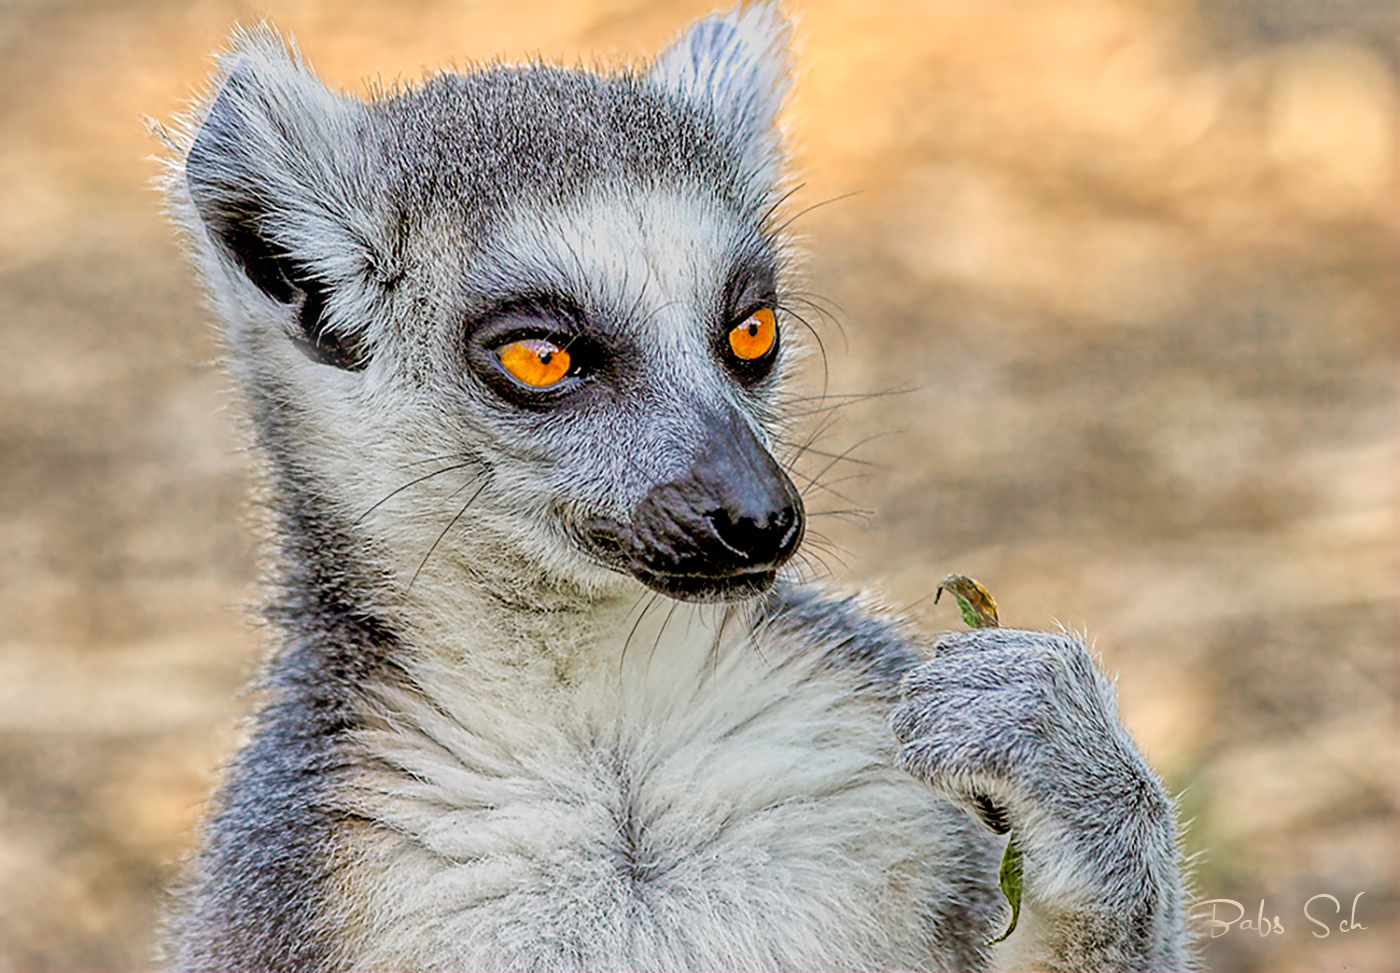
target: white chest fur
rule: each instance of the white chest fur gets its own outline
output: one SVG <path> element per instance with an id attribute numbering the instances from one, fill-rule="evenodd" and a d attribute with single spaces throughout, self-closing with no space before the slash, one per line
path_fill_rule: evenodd
<path id="1" fill-rule="evenodd" d="M 344 892 L 340 919 L 354 934 L 341 961 L 354 968 L 910 968 L 937 963 L 928 908 L 947 894 L 936 865 L 956 857 L 941 822 L 949 810 L 893 766 L 884 703 L 854 691 L 852 682 L 820 665 L 820 647 L 781 645 L 720 624 L 717 610 L 684 608 L 661 627 L 631 633 L 628 656 L 606 652 L 573 683 L 506 706 L 483 673 L 419 672 L 417 689 L 384 689 L 378 728 L 363 734 L 368 766 L 342 798 L 364 823 L 345 830 L 335 849 Z"/>

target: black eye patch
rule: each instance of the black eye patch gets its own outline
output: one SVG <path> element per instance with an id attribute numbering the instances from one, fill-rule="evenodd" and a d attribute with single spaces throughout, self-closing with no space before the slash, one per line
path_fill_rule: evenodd
<path id="1" fill-rule="evenodd" d="M 606 340 L 586 330 L 587 318 L 577 303 L 565 296 L 546 293 L 533 293 L 513 296 L 490 305 L 487 310 L 471 316 L 467 322 L 464 343 L 465 360 L 471 371 L 503 399 L 523 408 L 552 408 L 588 387 L 590 378 L 599 373 L 610 375 L 619 356 Z M 501 354 L 507 347 L 522 342 L 545 342 L 562 350 L 567 356 L 569 368 L 565 376 L 544 386 L 522 381 L 503 365 Z"/>

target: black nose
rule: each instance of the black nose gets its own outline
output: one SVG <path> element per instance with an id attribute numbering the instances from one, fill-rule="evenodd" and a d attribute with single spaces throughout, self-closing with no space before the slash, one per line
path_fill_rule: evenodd
<path id="1" fill-rule="evenodd" d="M 633 514 L 630 526 L 635 571 L 642 580 L 681 596 L 722 596 L 726 588 L 758 590 L 772 582 L 773 573 L 794 554 L 803 537 L 804 517 L 801 499 L 790 479 L 756 437 L 749 425 L 730 409 L 707 418 L 704 443 L 684 476 L 652 488 Z"/>

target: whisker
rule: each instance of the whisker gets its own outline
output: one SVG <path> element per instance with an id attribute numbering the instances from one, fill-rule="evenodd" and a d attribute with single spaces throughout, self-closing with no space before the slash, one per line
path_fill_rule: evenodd
<path id="1" fill-rule="evenodd" d="M 837 456 L 830 459 L 826 465 L 815 475 L 814 479 L 819 479 L 839 462 L 845 459 L 849 453 L 868 443 L 894 434 L 894 431 L 882 431 L 863 438 Z"/>
<path id="2" fill-rule="evenodd" d="M 708 653 L 707 660 L 707 672 L 704 678 L 707 682 L 716 676 L 721 647 L 726 629 L 733 615 L 733 604 L 724 606 L 723 614 Z"/>
<path id="3" fill-rule="evenodd" d="M 887 470 L 891 468 L 889 464 L 877 463 L 873 461 L 855 458 L 822 450 L 810 445 L 802 446 L 803 454 L 808 453 L 875 469 Z M 791 448 L 798 448 L 798 443 L 775 436 L 774 441 Z"/>
<path id="4" fill-rule="evenodd" d="M 623 675 L 625 664 L 625 658 L 630 647 L 631 642 L 645 616 L 651 609 L 660 597 L 659 593 L 651 592 L 649 597 L 645 594 L 641 597 L 646 599 L 646 603 L 639 614 L 628 635 L 619 658 L 619 679 Z"/>
<path id="5" fill-rule="evenodd" d="M 356 526 L 377 509 L 395 496 L 411 487 L 444 473 L 467 468 L 473 465 L 475 461 L 469 461 L 434 471 L 416 478 L 392 491 L 365 511 L 351 525 Z"/>
<path id="6" fill-rule="evenodd" d="M 795 469 L 796 463 L 803 457 L 805 449 L 835 427 L 836 418 L 829 415 L 821 420 L 800 445 L 796 446 L 795 450 L 788 464 Z"/>
<path id="7" fill-rule="evenodd" d="M 800 560 L 802 568 L 806 570 L 809 575 L 804 579 L 799 577 L 799 581 L 813 582 L 834 577 L 832 570 L 818 554 L 800 550 L 795 556 Z M 814 559 L 823 569 L 819 572 L 813 564 Z"/>
<path id="8" fill-rule="evenodd" d="M 823 418 L 801 443 L 790 443 L 789 448 L 793 451 L 784 463 L 784 468 L 797 474 L 799 464 L 805 458 L 805 454 L 815 441 L 823 437 L 836 426 L 837 419 L 831 416 Z M 819 472 L 816 476 L 804 471 L 800 475 L 806 478 L 809 483 L 816 484 L 823 474 Z"/>
<path id="9" fill-rule="evenodd" d="M 856 472 L 832 479 L 826 480 L 819 480 L 811 474 L 798 470 L 794 467 L 789 469 L 785 466 L 785 471 L 804 480 L 811 488 L 819 489 L 851 502 L 856 502 L 850 498 L 844 497 L 833 488 L 837 485 L 844 483 L 869 479 L 872 474 L 865 472 Z"/>
<path id="10" fill-rule="evenodd" d="M 791 572 L 797 582 L 803 583 L 815 580 L 811 572 L 810 563 L 803 551 L 799 550 L 794 553 L 787 570 Z"/>
<path id="11" fill-rule="evenodd" d="M 916 386 L 909 386 L 867 393 L 838 394 L 825 394 L 814 396 L 794 396 L 784 399 L 782 404 L 785 414 L 789 419 L 800 418 L 850 407 L 863 402 L 893 396 L 910 394 L 919 390 Z M 809 402 L 828 402 L 830 403 L 799 411 L 790 411 L 787 407 L 793 404 L 804 404 Z"/>
<path id="12" fill-rule="evenodd" d="M 843 554 L 848 557 L 853 556 L 852 552 L 834 542 L 818 532 L 809 530 L 804 542 L 823 554 L 835 558 L 846 570 L 850 571 L 850 566 Z"/>
<path id="13" fill-rule="evenodd" d="M 644 672 L 644 676 L 648 675 L 656 653 L 665 631 L 680 605 L 680 601 L 673 601 L 672 605 L 666 616 L 663 620 L 653 644 Z"/>
<path id="14" fill-rule="evenodd" d="M 799 321 L 809 332 L 817 343 L 822 362 L 823 373 L 822 384 L 823 393 L 827 389 L 829 382 L 829 358 L 825 343 L 816 328 L 795 310 L 783 301 L 778 301 L 778 308 L 788 315 Z"/>
<path id="15" fill-rule="evenodd" d="M 822 200 L 803 208 L 794 214 L 777 227 L 766 232 L 771 236 L 778 236 L 790 226 L 793 222 L 817 209 L 860 195 L 861 191 L 857 190 Z"/>
<path id="16" fill-rule="evenodd" d="M 408 590 L 410 590 L 429 559 L 447 533 L 460 519 L 473 502 L 477 499 L 487 486 L 487 482 L 483 482 L 442 531 L 424 556 L 409 583 Z"/>
<path id="17" fill-rule="evenodd" d="M 803 493 L 805 500 L 805 491 L 809 489 L 823 491 L 838 499 L 851 503 L 857 502 L 852 498 L 848 497 L 833 488 L 832 484 L 819 482 L 801 471 L 785 467 L 785 472 L 804 481 L 808 485 L 798 492 Z M 832 483 L 838 483 L 846 480 L 864 478 L 864 474 L 840 478 Z"/>
<path id="18" fill-rule="evenodd" d="M 448 453 L 415 460 L 396 466 L 395 469 L 406 469 L 432 462 L 439 462 L 449 460 L 458 459 L 470 461 L 473 458 L 461 453 Z"/>
<path id="19" fill-rule="evenodd" d="M 800 301 L 814 308 L 818 313 L 831 320 L 839 325 L 839 317 L 846 314 L 846 310 L 838 303 L 830 298 L 812 291 L 801 291 L 795 290 L 788 292 L 788 296 L 792 299 Z"/>
<path id="20" fill-rule="evenodd" d="M 786 398 L 790 401 L 807 401 L 820 399 L 824 400 L 831 399 L 843 400 L 850 399 L 860 400 L 885 396 L 895 394 L 904 394 L 915 389 L 908 387 L 896 387 L 891 389 L 879 390 L 872 392 L 838 393 L 826 393 L 819 395 L 805 395 L 798 393 L 789 394 Z"/>
<path id="21" fill-rule="evenodd" d="M 863 508 L 848 508 L 844 509 L 817 511 L 810 511 L 805 515 L 809 518 L 818 517 L 834 517 L 852 520 L 862 520 L 869 522 L 874 516 L 873 511 Z"/>
<path id="22" fill-rule="evenodd" d="M 847 408 L 856 403 L 852 402 L 840 402 L 799 411 L 791 411 L 784 409 L 783 415 L 786 420 L 790 422 L 797 419 L 801 419 L 824 413 L 831 413 L 841 409 Z"/>
<path id="23" fill-rule="evenodd" d="M 770 204 L 759 218 L 755 221 L 758 226 L 764 227 L 781 206 L 807 185 L 805 181 L 794 186 L 779 196 Z"/>
<path id="24" fill-rule="evenodd" d="M 820 489 L 839 499 L 845 500 L 849 503 L 858 503 L 857 499 L 847 496 L 842 492 L 833 488 L 842 483 L 864 481 L 870 479 L 872 474 L 864 472 L 859 472 L 829 480 L 817 481 L 813 480 L 809 486 L 813 489 Z M 808 474 L 798 473 L 796 475 L 806 477 Z"/>

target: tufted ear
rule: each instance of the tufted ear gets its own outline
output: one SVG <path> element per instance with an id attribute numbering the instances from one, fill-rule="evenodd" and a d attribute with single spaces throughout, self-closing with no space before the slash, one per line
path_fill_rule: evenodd
<path id="1" fill-rule="evenodd" d="M 297 329 L 290 338 L 312 359 L 354 371 L 366 362 L 349 325 L 336 325 L 333 308 L 355 298 L 378 265 L 375 223 L 368 207 L 363 105 L 331 93 L 282 39 L 267 27 L 239 34 L 221 63 L 222 73 L 184 159 L 184 188 L 220 264 L 253 285 L 263 297 L 296 309 Z"/>
<path id="2" fill-rule="evenodd" d="M 714 113 L 723 128 L 729 131 L 742 152 L 747 166 L 754 175 L 775 183 L 782 160 L 776 120 L 791 82 L 792 24 L 784 18 L 775 2 L 746 4 L 697 22 L 660 55 L 651 69 L 650 78 L 661 86 Z"/>

